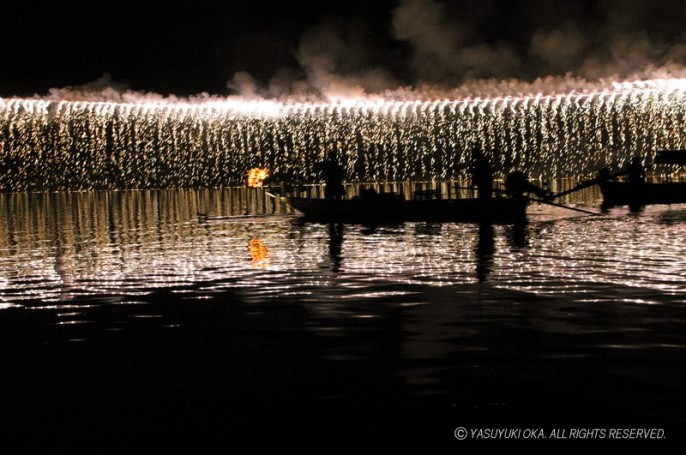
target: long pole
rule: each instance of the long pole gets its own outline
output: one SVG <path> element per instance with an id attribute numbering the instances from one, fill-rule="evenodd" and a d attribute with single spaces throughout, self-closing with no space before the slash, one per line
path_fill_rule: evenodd
<path id="1" fill-rule="evenodd" d="M 601 214 L 591 211 L 574 207 L 572 207 L 557 203 L 540 199 L 530 199 L 531 201 L 549 205 L 566 209 L 583 213 L 596 216 L 600 216 Z"/>
<path id="2" fill-rule="evenodd" d="M 596 216 L 600 216 L 601 214 L 587 210 L 582 209 L 568 206 L 561 204 L 541 199 L 530 198 L 529 200 L 531 201 L 558 207 L 587 214 Z M 493 189 L 494 193 L 504 194 L 508 194 L 506 190 Z M 470 188 L 464 187 L 455 187 L 462 189 L 468 189 Z"/>

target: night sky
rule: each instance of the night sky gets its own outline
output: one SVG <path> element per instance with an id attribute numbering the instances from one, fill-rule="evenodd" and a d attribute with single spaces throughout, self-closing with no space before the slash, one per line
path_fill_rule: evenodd
<path id="1" fill-rule="evenodd" d="M 686 8 L 677 0 L 548 0 L 484 0 L 478 3 L 471 0 L 349 0 L 345 2 L 250 0 L 246 2 L 210 0 L 164 2 L 147 0 L 41 2 L 11 0 L 3 2 L 0 55 L 0 96 L 27 96 L 46 93 L 50 88 L 83 85 L 108 73 L 113 80 L 133 90 L 180 95 L 230 93 L 247 80 L 264 88 L 272 95 L 295 90 L 305 84 L 313 88 L 332 83 L 332 75 L 353 80 L 370 92 L 422 82 L 456 85 L 470 79 L 497 78 L 529 78 L 570 73 L 585 78 L 628 75 L 655 66 L 681 69 L 686 61 Z"/>

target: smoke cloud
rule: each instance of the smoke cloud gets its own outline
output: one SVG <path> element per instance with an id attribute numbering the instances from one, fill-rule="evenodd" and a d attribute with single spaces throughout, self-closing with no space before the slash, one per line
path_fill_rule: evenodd
<path id="1" fill-rule="evenodd" d="M 530 52 L 534 58 L 540 58 L 544 66 L 554 73 L 563 73 L 570 70 L 571 68 L 580 67 L 583 60 L 583 53 L 589 44 L 587 36 L 573 23 L 566 23 L 559 28 L 548 30 L 539 30 L 532 35 Z"/>
<path id="2" fill-rule="evenodd" d="M 296 70 L 289 68 L 280 68 L 264 86 L 246 72 L 236 73 L 228 85 L 231 90 L 247 98 L 261 97 L 278 98 L 296 98 L 300 100 L 325 99 L 360 96 L 372 93 L 379 93 L 399 85 L 388 69 L 373 64 L 381 59 L 378 51 L 367 38 L 368 31 L 366 25 L 358 22 L 335 22 L 331 21 L 319 25 L 304 33 L 295 54 L 300 67 Z"/>
<path id="3" fill-rule="evenodd" d="M 127 83 L 114 81 L 109 73 L 105 73 L 99 78 L 81 85 L 62 87 L 64 88 L 54 88 L 50 89 L 47 98 L 53 100 L 80 101 L 103 101 L 122 102 L 126 93 L 130 91 Z"/>
<path id="4" fill-rule="evenodd" d="M 686 20 L 686 11 L 679 2 L 670 0 L 604 0 L 587 3 L 592 6 L 585 9 L 572 9 L 562 1 L 545 1 L 547 7 L 541 8 L 540 2 L 532 0 L 518 2 L 514 17 L 503 17 L 504 11 L 492 7 L 473 11 L 468 8 L 456 8 L 450 15 L 443 3 L 436 0 L 402 0 L 392 14 L 392 31 L 395 38 L 407 42 L 412 52 L 412 64 L 420 81 L 440 82 L 457 80 L 461 82 L 482 78 L 496 77 L 529 79 L 549 75 L 563 75 L 569 73 L 584 78 L 628 77 L 652 68 L 682 66 L 686 61 L 684 50 L 686 39 L 683 24 Z"/>
<path id="5" fill-rule="evenodd" d="M 460 51 L 464 39 L 465 29 L 459 22 L 455 21 L 451 24 L 446 20 L 443 5 L 433 0 L 403 0 L 400 4 L 392 13 L 392 32 L 394 37 L 410 44 L 412 51 L 411 64 L 420 80 L 429 81 L 442 81 L 463 71 L 464 67 Z"/>
<path id="6" fill-rule="evenodd" d="M 237 72 L 226 85 L 233 94 L 248 99 L 266 98 L 284 100 L 334 100 L 340 97 L 426 98 L 448 96 L 496 96 L 500 94 L 550 93 L 565 89 L 585 90 L 620 80 L 686 76 L 686 10 L 680 0 L 588 0 L 581 2 L 562 0 L 520 0 L 516 2 L 487 1 L 476 4 L 470 0 L 401 0 L 388 12 L 386 24 L 368 24 L 361 18 L 331 17 L 303 33 L 296 48 L 292 51 L 298 66 L 277 68 L 269 80 L 258 80 L 246 71 Z M 107 74 L 99 79 L 84 85 L 51 90 L 48 97 L 53 99 L 125 101 L 135 99 L 174 99 L 151 93 L 132 92 L 126 84 L 115 82 Z M 206 99 L 208 94 L 199 94 L 196 99 Z"/>

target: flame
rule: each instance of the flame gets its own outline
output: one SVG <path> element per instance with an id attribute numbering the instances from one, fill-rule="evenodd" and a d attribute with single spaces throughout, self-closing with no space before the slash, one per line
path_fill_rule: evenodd
<path id="1" fill-rule="evenodd" d="M 266 268 L 269 264 L 269 257 L 270 255 L 269 250 L 260 238 L 255 238 L 248 241 L 248 249 L 252 258 L 252 266 L 260 268 Z"/>
<path id="2" fill-rule="evenodd" d="M 248 187 L 254 188 L 262 186 L 263 182 L 269 175 L 268 168 L 253 168 L 248 171 L 247 176 L 247 183 Z"/>

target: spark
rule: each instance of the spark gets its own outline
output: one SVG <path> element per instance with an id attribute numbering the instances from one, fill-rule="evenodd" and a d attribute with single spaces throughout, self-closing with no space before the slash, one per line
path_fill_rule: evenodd
<path id="1" fill-rule="evenodd" d="M 0 98 L 0 190 L 9 191 L 193 187 L 218 187 L 243 184 L 248 169 L 268 166 L 273 176 L 292 181 L 316 181 L 311 164 L 336 150 L 350 182 L 461 178 L 469 171 L 468 153 L 474 147 L 482 147 L 502 175 L 515 170 L 526 170 L 532 178 L 583 177 L 603 166 L 622 167 L 636 154 L 651 162 L 657 149 L 686 149 L 686 79 L 667 78 L 638 81 L 614 82 L 569 90 L 472 96 L 468 94 L 427 96 L 419 94 L 337 97 L 315 102 L 291 102 L 261 99 L 215 98 L 192 100 L 129 99 L 125 102 Z"/>

